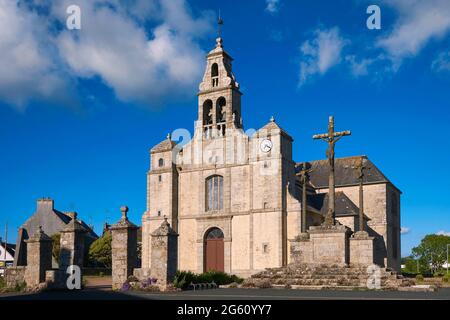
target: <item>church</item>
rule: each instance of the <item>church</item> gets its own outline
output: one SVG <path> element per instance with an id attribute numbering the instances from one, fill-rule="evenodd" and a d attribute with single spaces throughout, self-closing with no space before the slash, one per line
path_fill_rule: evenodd
<path id="1" fill-rule="evenodd" d="M 205 72 L 198 93 L 198 113 L 193 138 L 181 147 L 171 140 L 170 135 L 150 150 L 150 166 L 147 176 L 147 209 L 142 218 L 142 269 L 151 269 L 151 235 L 166 218 L 178 235 L 178 270 L 188 270 L 200 273 L 210 270 L 217 270 L 246 277 L 268 268 L 285 266 L 291 262 L 290 241 L 300 234 L 301 230 L 320 225 L 324 222 L 328 200 L 328 180 L 329 170 L 326 160 L 312 161 L 306 164 L 311 168 L 307 184 L 301 184 L 299 171 L 303 164 L 294 162 L 292 154 L 293 138 L 272 118 L 263 127 L 250 135 L 244 130 L 241 108 L 241 94 L 240 87 L 232 71 L 232 57 L 223 49 L 223 40 L 219 37 L 213 50 L 207 55 Z M 363 182 L 364 198 L 364 228 L 374 240 L 374 261 L 377 265 L 400 271 L 400 190 L 365 156 L 335 159 L 335 219 L 354 233 L 359 231 L 359 185 L 357 163 L 362 160 L 366 169 Z M 302 193 L 304 187 L 307 194 L 306 206 L 302 206 Z M 302 219 L 302 208 L 306 208 L 305 219 Z"/>

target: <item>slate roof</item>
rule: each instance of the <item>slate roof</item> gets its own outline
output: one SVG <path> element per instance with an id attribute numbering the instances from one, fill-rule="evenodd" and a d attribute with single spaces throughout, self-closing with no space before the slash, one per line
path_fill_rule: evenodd
<path id="1" fill-rule="evenodd" d="M 12 244 L 8 243 L 7 246 L 6 251 L 13 257 L 14 257 L 16 245 L 14 244 Z M 2 242 L 1 241 L 0 246 L 4 248 L 6 243 Z M 3 258 L 2 256 L 1 258 Z"/>
<path id="2" fill-rule="evenodd" d="M 342 191 L 338 191 L 335 195 L 335 213 L 336 217 L 353 216 L 359 216 L 359 209 Z M 328 208 L 328 193 L 309 195 L 307 199 L 308 203 L 309 204 L 320 212 L 322 215 L 326 215 Z M 367 217 L 366 215 L 366 219 L 370 219 Z"/>
<path id="3" fill-rule="evenodd" d="M 170 139 L 168 138 L 166 138 L 166 139 L 155 146 L 151 149 L 151 153 L 157 153 L 161 152 L 168 151 L 172 150 L 176 145 L 176 143 Z"/>
<path id="4" fill-rule="evenodd" d="M 359 184 L 359 174 L 357 166 L 361 157 L 363 157 L 363 163 L 365 167 L 364 174 L 364 184 L 381 183 L 390 183 L 390 181 L 366 156 L 355 156 L 353 157 L 339 158 L 335 159 L 335 183 L 336 187 L 343 186 L 355 185 Z M 311 167 L 312 170 L 309 174 L 309 179 L 312 186 L 316 188 L 328 188 L 328 179 L 329 175 L 328 162 L 327 160 L 319 160 L 315 161 L 307 162 L 307 167 Z M 296 171 L 301 170 L 303 163 L 297 163 Z"/>

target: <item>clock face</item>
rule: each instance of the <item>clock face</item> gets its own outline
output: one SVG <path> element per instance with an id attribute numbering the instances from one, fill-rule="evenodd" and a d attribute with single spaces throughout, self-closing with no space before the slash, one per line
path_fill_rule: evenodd
<path id="1" fill-rule="evenodd" d="M 266 152 L 264 153 L 270 152 L 273 146 L 273 145 L 272 141 L 268 139 L 264 139 L 261 143 L 260 145 L 261 151 Z"/>

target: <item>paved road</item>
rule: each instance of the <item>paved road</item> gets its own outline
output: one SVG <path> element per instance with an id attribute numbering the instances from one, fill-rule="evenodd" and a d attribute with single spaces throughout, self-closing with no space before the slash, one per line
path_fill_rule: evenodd
<path id="1" fill-rule="evenodd" d="M 45 292 L 38 294 L 30 295 L 24 294 L 18 295 L 0 296 L 0 300 L 425 300 L 450 300 L 450 288 L 446 288 L 435 292 L 397 292 L 375 291 L 328 291 L 322 290 L 318 291 L 300 290 L 272 289 L 221 289 L 198 291 L 188 291 L 177 293 L 168 293 L 164 294 L 158 293 L 121 293 L 103 290 L 88 289 L 76 292 Z"/>

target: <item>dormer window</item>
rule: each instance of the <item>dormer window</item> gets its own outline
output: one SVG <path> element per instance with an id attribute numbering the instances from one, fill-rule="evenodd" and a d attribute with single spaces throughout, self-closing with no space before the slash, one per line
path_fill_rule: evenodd
<path id="1" fill-rule="evenodd" d="M 218 64 L 216 63 L 214 63 L 211 68 L 211 70 L 212 86 L 214 87 L 218 86 L 219 80 L 219 75 Z"/>

